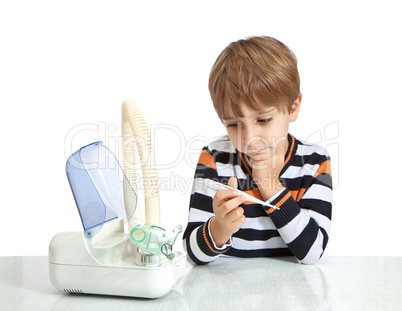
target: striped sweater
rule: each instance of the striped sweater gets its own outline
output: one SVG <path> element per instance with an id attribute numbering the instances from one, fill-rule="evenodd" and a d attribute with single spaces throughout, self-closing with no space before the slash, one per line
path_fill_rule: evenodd
<path id="1" fill-rule="evenodd" d="M 216 191 L 204 187 L 202 180 L 207 178 L 226 184 L 231 176 L 237 177 L 240 190 L 252 195 L 257 198 L 263 199 L 252 177 L 252 168 L 245 155 L 236 150 L 227 136 L 217 139 L 202 150 L 196 169 L 190 203 L 188 224 L 183 236 L 185 248 L 191 260 L 197 264 L 204 264 L 214 261 L 221 255 L 240 257 L 265 257 L 287 255 L 294 255 L 301 263 L 310 264 L 315 263 L 322 255 L 327 244 L 329 235 L 332 205 L 332 184 L 329 155 L 322 147 L 305 143 L 288 134 L 289 147 L 286 153 L 284 166 L 280 173 L 279 179 L 284 188 L 267 201 L 281 209 L 274 209 L 250 202 L 246 202 L 242 204 L 246 218 L 245 224 L 232 237 L 228 244 L 220 248 L 216 246 L 210 233 L 209 226 L 210 220 L 214 216 L 212 204 Z"/>

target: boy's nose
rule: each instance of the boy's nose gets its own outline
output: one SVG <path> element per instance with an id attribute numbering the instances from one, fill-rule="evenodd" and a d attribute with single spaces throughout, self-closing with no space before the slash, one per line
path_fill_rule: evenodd
<path id="1" fill-rule="evenodd" d="M 245 145 L 255 136 L 254 131 L 253 129 L 249 127 L 243 126 L 241 129 L 241 136 L 243 144 L 244 145 Z"/>
<path id="2" fill-rule="evenodd" d="M 243 127 L 242 130 L 242 138 L 243 146 L 247 146 L 249 147 L 258 144 L 261 139 L 261 136 L 257 129 L 254 129 L 256 128 L 249 126 L 251 127 Z"/>

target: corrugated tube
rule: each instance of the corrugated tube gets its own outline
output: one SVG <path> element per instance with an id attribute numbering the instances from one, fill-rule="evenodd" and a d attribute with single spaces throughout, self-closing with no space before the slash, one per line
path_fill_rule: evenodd
<path id="1" fill-rule="evenodd" d="M 122 134 L 123 138 L 122 143 L 123 169 L 133 189 L 137 192 L 137 182 L 135 164 L 135 146 L 137 147 L 140 158 L 142 168 L 144 192 L 145 196 L 145 224 L 160 224 L 160 208 L 159 193 L 158 176 L 156 168 L 154 151 L 152 146 L 150 134 L 142 113 L 136 103 L 131 100 L 125 100 L 122 105 Z M 128 222 L 130 231 L 142 218 L 141 213 L 139 208 L 137 208 L 135 214 Z M 124 198 L 128 197 L 124 189 Z M 126 189 L 127 187 L 122 188 Z"/>

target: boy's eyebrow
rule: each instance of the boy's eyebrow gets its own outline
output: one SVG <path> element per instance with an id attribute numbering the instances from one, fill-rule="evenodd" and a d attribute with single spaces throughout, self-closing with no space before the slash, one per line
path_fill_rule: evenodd
<path id="1" fill-rule="evenodd" d="M 222 118 L 222 121 L 228 122 L 238 120 L 234 117 L 232 118 Z"/>
<path id="2" fill-rule="evenodd" d="M 258 116 L 261 115 L 267 114 L 273 112 L 276 108 L 277 107 L 273 107 L 270 109 L 266 109 L 268 110 L 261 111 L 257 113 Z"/>
<path id="3" fill-rule="evenodd" d="M 256 115 L 257 116 L 268 114 L 272 112 L 276 109 L 276 107 L 272 107 L 272 108 L 265 110 L 257 112 Z M 231 117 L 227 117 L 229 118 L 222 118 L 222 121 L 228 122 L 232 121 L 236 121 L 242 118 Z"/>

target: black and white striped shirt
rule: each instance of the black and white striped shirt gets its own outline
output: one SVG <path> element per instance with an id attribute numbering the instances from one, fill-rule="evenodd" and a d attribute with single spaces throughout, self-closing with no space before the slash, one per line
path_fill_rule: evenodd
<path id="1" fill-rule="evenodd" d="M 209 222 L 214 215 L 212 204 L 216 191 L 206 188 L 203 183 L 203 179 L 210 179 L 227 184 L 230 177 L 235 176 L 238 180 L 239 189 L 258 198 L 263 199 L 252 177 L 252 168 L 245 155 L 236 150 L 227 136 L 217 139 L 202 150 L 196 169 L 191 197 L 188 224 L 183 237 L 186 250 L 191 260 L 197 264 L 204 264 L 214 261 L 221 255 L 240 257 L 265 257 L 285 255 L 294 255 L 301 263 L 310 264 L 315 263 L 322 255 L 327 244 L 330 230 L 332 203 L 332 182 L 329 156 L 325 149 L 319 146 L 305 143 L 288 134 L 289 146 L 285 156 L 284 166 L 280 173 L 279 180 L 285 188 L 267 201 L 271 204 L 281 208 L 278 210 L 250 202 L 246 202 L 242 204 L 246 221 L 239 231 L 233 234 L 229 245 L 225 245 L 220 248 L 216 247 L 209 230 Z"/>

